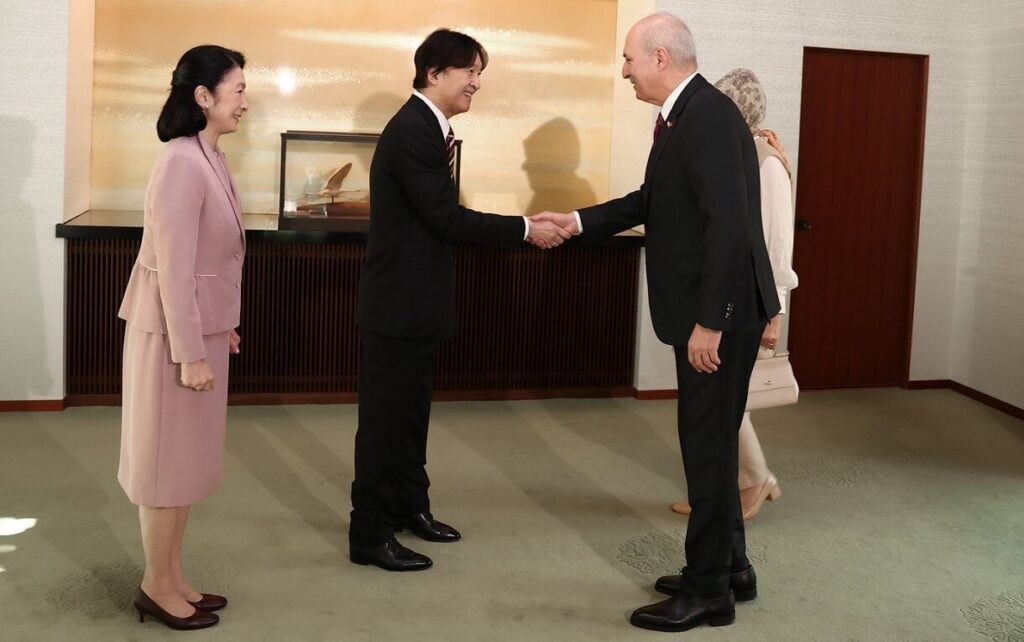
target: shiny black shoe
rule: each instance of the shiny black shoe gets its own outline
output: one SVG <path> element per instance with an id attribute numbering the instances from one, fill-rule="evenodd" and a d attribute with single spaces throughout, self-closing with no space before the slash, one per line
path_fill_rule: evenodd
<path id="1" fill-rule="evenodd" d="M 422 539 L 433 542 L 454 542 L 461 539 L 461 534 L 454 528 L 442 522 L 435 520 L 430 513 L 419 513 L 411 516 L 402 526 Z"/>
<path id="2" fill-rule="evenodd" d="M 752 601 L 757 597 L 756 576 L 751 565 L 746 570 L 730 573 L 729 587 L 734 593 L 736 602 Z M 681 575 L 669 575 L 658 578 L 655 585 L 655 590 L 666 595 L 675 595 L 679 592 L 681 584 Z"/>
<path id="3" fill-rule="evenodd" d="M 664 601 L 643 607 L 634 611 L 630 619 L 630 624 L 645 629 L 669 632 L 682 632 L 706 624 L 713 626 L 723 626 L 732 624 L 735 620 L 735 598 L 730 590 L 723 596 L 712 599 L 697 598 L 685 593 L 681 593 Z"/>
<path id="4" fill-rule="evenodd" d="M 432 566 L 432 560 L 401 545 L 395 538 L 391 537 L 385 543 L 371 547 L 360 547 L 350 544 L 350 560 L 354 563 L 362 565 L 374 565 L 389 571 L 413 571 L 426 570 Z"/>

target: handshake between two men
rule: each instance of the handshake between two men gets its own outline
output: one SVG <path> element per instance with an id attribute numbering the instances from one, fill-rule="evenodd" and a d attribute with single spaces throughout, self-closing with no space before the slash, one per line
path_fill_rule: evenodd
<path id="1" fill-rule="evenodd" d="M 559 213 L 544 211 L 529 218 L 529 228 L 527 241 L 540 249 L 550 249 L 560 245 L 573 236 L 582 233 L 576 213 Z"/>

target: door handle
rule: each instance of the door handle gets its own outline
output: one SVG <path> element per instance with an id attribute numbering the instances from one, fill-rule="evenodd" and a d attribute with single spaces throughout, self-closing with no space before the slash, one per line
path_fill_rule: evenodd
<path id="1" fill-rule="evenodd" d="M 810 230 L 812 226 L 810 221 L 806 219 L 802 218 L 798 218 L 795 225 L 796 229 L 804 231 Z"/>

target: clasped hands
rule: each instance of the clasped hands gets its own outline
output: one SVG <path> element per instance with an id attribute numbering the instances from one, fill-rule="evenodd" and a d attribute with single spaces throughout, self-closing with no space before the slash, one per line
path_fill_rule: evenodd
<path id="1" fill-rule="evenodd" d="M 549 249 L 559 246 L 574 235 L 580 233 L 573 213 L 558 213 L 546 211 L 529 217 L 530 227 L 527 241 L 540 249 Z"/>

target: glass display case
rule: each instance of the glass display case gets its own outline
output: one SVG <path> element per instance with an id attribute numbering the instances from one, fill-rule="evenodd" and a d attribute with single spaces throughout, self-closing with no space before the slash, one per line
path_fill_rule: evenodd
<path id="1" fill-rule="evenodd" d="M 380 134 L 291 131 L 281 133 L 281 163 L 279 203 L 279 230 L 329 230 L 352 231 L 367 230 L 370 213 L 369 169 Z M 461 159 L 461 140 L 456 140 L 455 181 L 458 190 Z"/>

